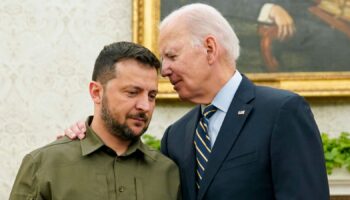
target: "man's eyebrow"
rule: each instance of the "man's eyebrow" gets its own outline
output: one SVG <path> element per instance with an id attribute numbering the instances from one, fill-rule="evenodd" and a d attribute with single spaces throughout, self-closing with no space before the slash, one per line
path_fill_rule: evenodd
<path id="1" fill-rule="evenodd" d="M 152 90 L 149 92 L 154 92 L 158 94 L 159 90 L 158 92 L 158 89 L 154 89 L 156 90 Z"/>
<path id="2" fill-rule="evenodd" d="M 125 89 L 134 89 L 141 90 L 145 90 L 145 89 L 139 86 L 133 85 L 128 85 L 123 88 Z M 154 89 L 150 90 L 150 92 L 154 92 L 158 93 L 158 89 Z"/>
<path id="3" fill-rule="evenodd" d="M 165 54 L 172 54 L 176 52 L 177 51 L 173 48 L 170 48 L 166 49 L 162 52 Z"/>
<path id="4" fill-rule="evenodd" d="M 138 86 L 134 85 L 128 85 L 124 86 L 124 89 L 135 89 L 142 90 L 142 88 Z"/>

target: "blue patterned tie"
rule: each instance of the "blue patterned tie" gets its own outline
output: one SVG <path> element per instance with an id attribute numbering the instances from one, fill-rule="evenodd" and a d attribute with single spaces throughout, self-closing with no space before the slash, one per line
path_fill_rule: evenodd
<path id="1" fill-rule="evenodd" d="M 206 106 L 204 110 L 203 115 L 198 124 L 194 138 L 194 143 L 196 151 L 196 161 L 197 165 L 196 174 L 196 178 L 197 189 L 201 188 L 200 187 L 200 184 L 203 177 L 208 160 L 211 152 L 211 148 L 210 139 L 208 133 L 208 128 L 209 118 L 215 113 L 217 109 L 214 105 L 210 104 L 210 105 Z"/>

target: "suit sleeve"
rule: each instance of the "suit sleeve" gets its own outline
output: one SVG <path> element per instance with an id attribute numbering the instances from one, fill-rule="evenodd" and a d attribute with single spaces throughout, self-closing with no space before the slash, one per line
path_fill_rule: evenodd
<path id="1" fill-rule="evenodd" d="M 329 190 L 322 144 L 320 134 L 312 113 L 309 106 L 303 98 L 295 95 L 287 99 L 281 109 L 278 115 L 271 138 L 271 144 L 270 148 L 271 158 L 271 170 L 275 195 L 277 200 L 292 199 L 306 200 L 313 199 L 324 200 L 329 199 Z"/>
<path id="2" fill-rule="evenodd" d="M 31 155 L 29 154 L 24 157 L 24 158 L 21 165 L 15 180 L 10 196 L 10 200 L 37 200 L 42 199 L 36 197 L 37 192 L 36 189 L 37 187 L 35 183 L 35 173 L 36 169 L 35 164 Z"/>

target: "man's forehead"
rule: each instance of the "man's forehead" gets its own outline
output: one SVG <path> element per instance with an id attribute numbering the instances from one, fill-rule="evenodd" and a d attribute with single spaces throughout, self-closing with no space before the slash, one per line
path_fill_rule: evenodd
<path id="1" fill-rule="evenodd" d="M 166 52 L 168 53 L 173 51 L 177 51 L 183 44 L 185 39 L 182 34 L 178 32 L 179 33 L 174 32 L 174 33 L 165 34 L 160 37 L 159 44 L 160 49 L 162 53 Z"/>
<path id="2" fill-rule="evenodd" d="M 123 59 L 119 61 L 115 64 L 117 74 L 123 72 L 135 72 L 139 73 L 139 71 L 149 71 L 146 73 L 150 73 L 151 71 L 157 72 L 156 68 L 152 66 L 148 63 L 144 63 L 136 59 L 132 58 L 126 58 L 128 59 Z"/>
<path id="3" fill-rule="evenodd" d="M 146 84 L 142 83 L 132 82 L 133 83 L 126 84 L 125 83 L 124 88 L 129 89 L 133 89 L 149 91 L 157 91 L 158 87 L 158 85 L 156 81 L 155 84 Z"/>
<path id="4" fill-rule="evenodd" d="M 176 52 L 176 46 L 173 44 L 165 44 L 165 45 L 161 47 L 161 53 L 172 53 Z"/>
<path id="5" fill-rule="evenodd" d="M 114 86 L 124 89 L 122 90 L 134 89 L 139 90 L 152 92 L 153 91 L 157 91 L 158 89 L 158 79 L 156 76 L 155 78 L 151 77 L 117 77 L 106 83 L 112 87 L 116 87 Z"/>
<path id="6" fill-rule="evenodd" d="M 172 43 L 171 40 L 163 38 L 163 39 L 159 41 L 159 45 L 160 53 L 162 54 L 169 53 L 171 51 L 175 51 L 173 50 L 174 48 Z"/>
<path id="7" fill-rule="evenodd" d="M 171 22 L 173 23 L 170 23 L 161 28 L 159 34 L 160 41 L 167 42 L 173 41 L 174 42 L 178 42 L 173 40 L 176 38 L 177 39 L 182 36 L 187 35 L 186 32 L 186 28 L 184 24 L 176 24 L 176 22 Z"/>

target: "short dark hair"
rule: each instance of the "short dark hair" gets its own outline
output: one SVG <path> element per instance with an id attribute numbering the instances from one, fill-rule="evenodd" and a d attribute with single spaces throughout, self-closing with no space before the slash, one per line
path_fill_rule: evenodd
<path id="1" fill-rule="evenodd" d="M 158 59 L 150 50 L 143 46 L 135 43 L 122 41 L 123 42 L 116 42 L 106 46 L 103 48 L 96 60 L 92 76 L 92 80 L 101 82 L 103 84 L 107 83 L 111 79 L 115 78 L 116 74 L 115 75 L 116 68 L 115 64 L 119 61 L 127 59 L 134 59 L 153 68 L 155 68 L 157 72 L 161 65 Z"/>

